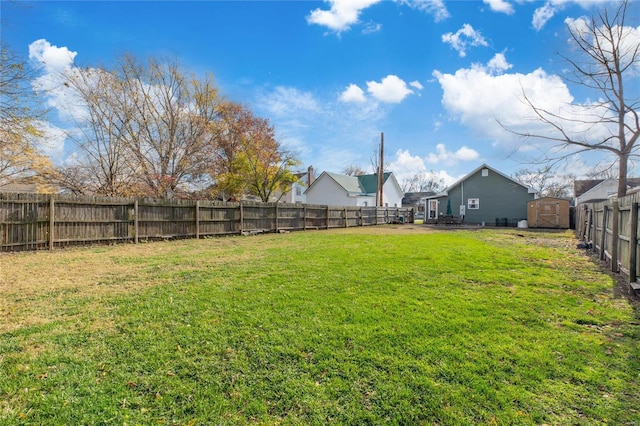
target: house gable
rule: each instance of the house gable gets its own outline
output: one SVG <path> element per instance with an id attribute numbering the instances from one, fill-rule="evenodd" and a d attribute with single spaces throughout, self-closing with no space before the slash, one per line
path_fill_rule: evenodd
<path id="1" fill-rule="evenodd" d="M 608 179 L 598 180 L 574 181 L 574 192 L 576 205 L 585 202 L 590 201 L 603 200 L 608 198 L 608 197 L 617 193 L 617 180 L 609 178 Z"/>
<path id="2" fill-rule="evenodd" d="M 590 180 L 578 180 L 574 181 L 574 188 L 575 206 L 581 203 L 605 200 L 612 196 L 617 196 L 618 184 L 617 179 L 607 178 L 608 179 Z M 627 191 L 640 187 L 640 178 L 627 178 Z"/>
<path id="3" fill-rule="evenodd" d="M 377 175 L 373 174 L 369 175 L 351 176 L 328 172 L 324 172 L 306 189 L 307 202 L 311 204 L 334 205 L 344 205 L 375 206 L 377 190 Z M 400 207 L 403 194 L 395 178 L 392 173 L 385 173 L 384 178 L 383 191 L 383 201 L 390 206 L 395 206 Z"/>
<path id="4" fill-rule="evenodd" d="M 589 191 L 593 188 L 602 183 L 605 179 L 593 179 L 589 180 L 574 180 L 574 196 L 577 198 L 581 196 L 585 193 Z"/>

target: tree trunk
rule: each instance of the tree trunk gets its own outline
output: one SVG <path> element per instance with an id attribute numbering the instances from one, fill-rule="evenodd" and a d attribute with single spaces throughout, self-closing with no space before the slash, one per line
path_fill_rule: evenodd
<path id="1" fill-rule="evenodd" d="M 619 153 L 618 168 L 618 182 L 617 197 L 623 197 L 626 195 L 627 185 L 627 174 L 629 154 L 627 152 Z"/>

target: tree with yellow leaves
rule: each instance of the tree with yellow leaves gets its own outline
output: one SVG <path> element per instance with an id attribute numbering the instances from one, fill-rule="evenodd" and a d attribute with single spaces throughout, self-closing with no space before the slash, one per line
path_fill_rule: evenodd
<path id="1" fill-rule="evenodd" d="M 27 63 L 19 58 L 7 48 L 3 46 L 0 50 L 0 186 L 18 182 L 27 182 L 35 184 L 39 192 L 50 192 L 51 188 L 47 184 L 47 176 L 54 172 L 50 159 L 41 153 L 34 141 L 43 134 L 36 126 L 43 113 L 34 111 L 28 104 L 28 100 L 34 96 L 29 84 L 31 76 Z"/>
<path id="2" fill-rule="evenodd" d="M 212 190 L 224 199 L 239 199 L 246 195 L 258 196 L 263 202 L 278 201 L 297 179 L 291 169 L 300 164 L 293 153 L 285 148 L 276 138 L 274 129 L 267 120 L 257 117 L 246 107 L 237 103 L 227 102 L 222 109 L 219 122 L 212 163 L 210 169 L 210 175 L 214 177 L 215 183 Z"/>

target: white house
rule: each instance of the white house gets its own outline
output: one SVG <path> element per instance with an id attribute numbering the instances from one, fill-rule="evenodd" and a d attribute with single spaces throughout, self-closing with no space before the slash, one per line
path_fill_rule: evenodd
<path id="1" fill-rule="evenodd" d="M 312 184 L 315 179 L 313 166 L 309 166 L 306 173 L 304 172 L 296 173 L 297 178 L 298 176 L 298 181 L 293 184 L 290 191 L 283 194 L 279 201 L 285 203 L 306 203 L 306 196 L 305 192 L 308 187 Z"/>
<path id="2" fill-rule="evenodd" d="M 617 194 L 618 181 L 616 179 L 608 178 L 607 179 L 589 180 L 576 180 L 574 183 L 574 192 L 575 198 L 574 205 L 578 205 L 585 202 L 600 200 L 605 200 L 610 197 Z"/>
<path id="3" fill-rule="evenodd" d="M 377 174 L 372 174 L 356 176 L 350 176 L 327 172 L 323 172 L 307 189 L 305 193 L 307 204 L 346 206 L 376 206 L 378 182 Z M 383 186 L 382 205 L 390 207 L 401 207 L 404 194 L 393 173 L 384 173 Z"/>

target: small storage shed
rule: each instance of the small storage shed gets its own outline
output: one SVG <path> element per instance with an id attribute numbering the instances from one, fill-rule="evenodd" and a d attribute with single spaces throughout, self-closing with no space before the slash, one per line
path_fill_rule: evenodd
<path id="1" fill-rule="evenodd" d="M 570 226 L 570 202 L 566 199 L 547 197 L 542 197 L 528 202 L 527 224 L 531 228 L 545 228 L 568 229 Z"/>

